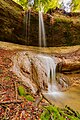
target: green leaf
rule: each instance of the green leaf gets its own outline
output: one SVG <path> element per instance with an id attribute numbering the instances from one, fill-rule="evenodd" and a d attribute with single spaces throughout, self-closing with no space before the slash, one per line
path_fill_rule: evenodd
<path id="1" fill-rule="evenodd" d="M 34 100 L 34 98 L 30 95 L 25 95 L 26 100 L 31 101 L 33 102 Z"/>
<path id="2" fill-rule="evenodd" d="M 72 6 L 73 4 L 72 11 L 75 12 L 80 12 L 80 0 L 72 0 Z"/>
<path id="3" fill-rule="evenodd" d="M 20 86 L 19 85 L 18 90 L 20 96 L 25 96 L 26 95 L 25 90 L 26 89 L 22 86 Z"/>

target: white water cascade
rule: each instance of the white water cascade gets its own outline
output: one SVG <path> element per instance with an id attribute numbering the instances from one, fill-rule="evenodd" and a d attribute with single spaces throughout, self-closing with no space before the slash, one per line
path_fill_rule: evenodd
<path id="1" fill-rule="evenodd" d="M 43 64 L 44 65 L 47 76 L 48 80 L 47 83 L 48 81 L 48 93 L 51 93 L 59 91 L 58 90 L 57 84 L 56 81 L 56 63 L 55 58 L 52 58 L 48 56 L 38 55 L 38 57 L 41 61 Z"/>
<path id="2" fill-rule="evenodd" d="M 39 46 L 41 47 L 43 47 L 41 46 L 46 47 L 46 42 L 45 31 L 43 18 L 43 11 L 44 11 L 42 6 L 40 6 L 39 15 Z"/>

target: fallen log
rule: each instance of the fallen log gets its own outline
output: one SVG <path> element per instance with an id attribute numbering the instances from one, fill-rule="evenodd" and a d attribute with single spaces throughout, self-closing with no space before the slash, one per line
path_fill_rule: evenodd
<path id="1" fill-rule="evenodd" d="M 60 73 L 61 72 L 65 72 L 70 73 L 71 72 L 76 73 L 80 73 L 80 49 L 73 51 L 64 55 L 65 54 L 60 55 L 60 61 L 57 67 Z"/>

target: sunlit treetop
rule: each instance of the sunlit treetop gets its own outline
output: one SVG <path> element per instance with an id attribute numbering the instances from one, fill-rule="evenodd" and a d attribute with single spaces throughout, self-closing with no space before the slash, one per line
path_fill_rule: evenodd
<path id="1" fill-rule="evenodd" d="M 78 0 L 14 0 L 14 1 L 23 6 L 24 9 L 27 9 L 29 5 L 30 6 L 34 8 L 34 9 L 38 11 L 42 5 L 44 9 L 44 12 L 47 12 L 49 9 L 54 8 L 55 10 L 56 7 L 61 8 L 68 12 L 72 11 L 70 12 L 74 11 L 72 12 L 79 12 L 80 10 L 80 1 Z"/>
<path id="2" fill-rule="evenodd" d="M 72 0 L 72 4 L 73 8 L 72 6 L 72 11 L 76 12 L 80 12 L 80 0 Z"/>

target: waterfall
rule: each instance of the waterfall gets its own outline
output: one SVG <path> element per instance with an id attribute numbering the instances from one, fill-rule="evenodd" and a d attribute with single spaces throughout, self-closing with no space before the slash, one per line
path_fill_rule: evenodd
<path id="1" fill-rule="evenodd" d="M 34 0 L 28 0 L 28 4 L 27 8 L 28 6 L 28 10 L 29 11 L 25 12 L 25 24 L 26 28 L 25 29 L 25 38 L 27 41 L 27 45 L 29 43 L 29 39 L 30 29 L 30 22 L 31 10 L 31 6 L 32 8 L 34 4 Z"/>
<path id="2" fill-rule="evenodd" d="M 41 7 L 41 9 L 39 11 L 39 46 L 41 47 L 43 47 L 41 46 L 46 47 L 46 44 L 45 31 L 43 18 L 43 7 Z"/>
<path id="3" fill-rule="evenodd" d="M 39 10 L 39 46 L 42 47 L 46 47 L 46 43 L 45 30 L 44 26 L 43 13 L 44 12 L 43 7 L 44 6 L 40 5 Z M 28 10 L 29 11 L 25 12 L 25 27 L 26 25 L 25 32 L 25 38 L 27 41 L 27 45 L 29 42 L 30 28 L 30 20 L 31 12 L 31 8 L 32 8 L 34 4 L 34 0 L 28 0 L 28 4 L 27 8 L 28 6 Z"/>
<path id="4" fill-rule="evenodd" d="M 48 80 L 47 83 L 48 81 L 48 93 L 51 93 L 59 90 L 58 89 L 56 82 L 56 63 L 55 58 L 52 58 L 48 56 L 38 55 L 39 60 L 40 59 L 43 64 L 44 65 L 47 76 Z"/>
<path id="5" fill-rule="evenodd" d="M 25 38 L 27 41 L 27 45 L 29 41 L 29 37 L 30 27 L 30 10 L 28 10 L 25 14 L 25 25 L 26 23 L 25 27 L 26 25 L 25 32 Z"/>

